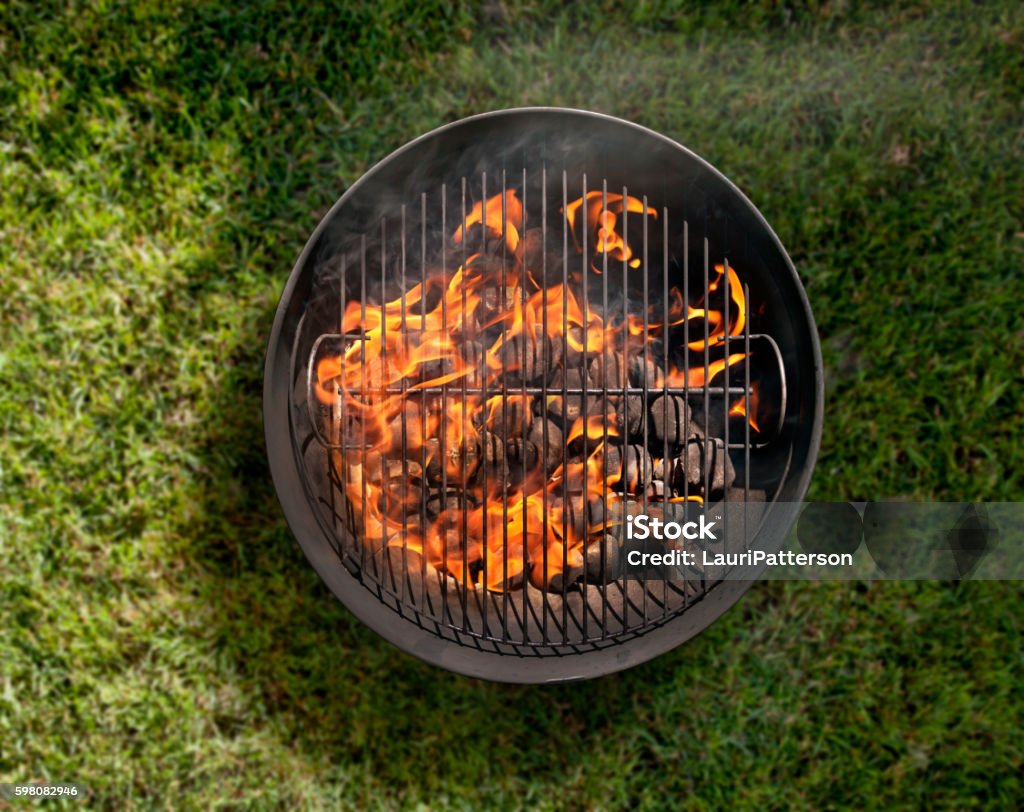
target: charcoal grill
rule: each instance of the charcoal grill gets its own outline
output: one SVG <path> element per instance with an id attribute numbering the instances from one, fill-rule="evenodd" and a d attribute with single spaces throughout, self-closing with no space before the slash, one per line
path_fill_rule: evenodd
<path id="1" fill-rule="evenodd" d="M 711 503 L 762 504 L 756 529 L 762 547 L 783 539 L 808 486 L 822 430 L 821 353 L 810 307 L 788 255 L 762 216 L 730 181 L 691 151 L 649 129 L 604 115 L 556 108 L 526 108 L 477 115 L 430 132 L 396 151 L 360 178 L 324 217 L 302 252 L 282 294 L 268 348 L 264 389 L 266 439 L 274 483 L 290 527 L 316 570 L 343 604 L 387 640 L 431 663 L 472 676 L 511 682 L 552 682 L 600 676 L 648 660 L 699 633 L 737 601 L 750 583 L 710 578 L 698 571 L 663 580 L 623 570 L 627 513 L 708 510 Z"/>

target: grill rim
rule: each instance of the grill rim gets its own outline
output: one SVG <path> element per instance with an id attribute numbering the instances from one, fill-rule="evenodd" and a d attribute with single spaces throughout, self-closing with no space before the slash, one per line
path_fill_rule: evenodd
<path id="1" fill-rule="evenodd" d="M 324 231 L 337 213 L 380 168 L 455 128 L 485 119 L 514 117 L 556 114 L 634 130 L 640 138 L 654 138 L 683 153 L 726 186 L 770 238 L 789 272 L 807 331 L 814 368 L 805 371 L 812 376 L 815 394 L 814 411 L 809 417 L 806 463 L 792 481 L 798 501 L 805 497 L 819 452 L 824 410 L 823 367 L 817 329 L 806 292 L 787 251 L 760 211 L 729 178 L 687 147 L 654 130 L 614 116 L 579 109 L 547 106 L 511 108 L 478 114 L 449 123 L 416 137 L 376 163 L 348 188 L 322 218 L 304 246 L 286 282 L 277 307 L 266 354 L 263 393 L 264 435 L 273 484 L 288 525 L 307 559 L 340 602 L 369 627 L 403 651 L 431 663 L 468 676 L 513 683 L 541 683 L 573 681 L 616 672 L 648 660 L 687 641 L 715 621 L 744 594 L 753 582 L 725 581 L 715 584 L 687 612 L 655 625 L 635 639 L 619 646 L 582 651 L 566 656 L 537 658 L 471 648 L 444 638 L 400 616 L 337 561 L 328 529 L 322 526 L 318 513 L 310 508 L 308 485 L 300 470 L 299 450 L 295 448 L 291 406 L 293 357 L 303 315 L 303 303 L 313 281 L 306 270 Z M 787 527 L 796 517 L 776 503 L 767 515 L 781 527 Z"/>

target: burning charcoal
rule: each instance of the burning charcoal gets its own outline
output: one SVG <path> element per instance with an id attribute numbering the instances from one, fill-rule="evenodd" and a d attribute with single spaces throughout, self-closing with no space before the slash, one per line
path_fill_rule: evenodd
<path id="1" fill-rule="evenodd" d="M 572 453 L 567 447 L 566 452 L 567 456 L 566 463 L 569 465 L 578 465 L 582 466 L 585 461 L 583 455 L 579 453 Z"/>
<path id="2" fill-rule="evenodd" d="M 525 470 L 529 472 L 538 464 L 538 447 L 530 439 L 516 438 L 510 438 L 505 450 L 510 476 L 514 478 L 521 475 L 525 463 Z"/>
<path id="3" fill-rule="evenodd" d="M 602 495 L 592 496 L 588 499 L 587 506 L 587 513 L 588 525 L 586 529 L 590 535 L 602 528 L 607 524 L 609 519 L 608 510 L 606 510 L 606 500 L 603 494 Z M 609 492 L 609 501 L 613 495 Z M 580 535 L 584 535 L 582 526 Z"/>
<path id="4" fill-rule="evenodd" d="M 506 396 L 496 395 L 488 400 L 485 417 L 488 429 L 495 434 L 504 437 L 521 437 L 524 433 L 524 423 L 528 432 L 533 421 L 532 396 L 517 394 L 511 392 Z"/>
<path id="5" fill-rule="evenodd" d="M 606 415 L 598 402 L 594 407 L 594 411 L 588 411 L 585 425 L 582 418 L 569 427 L 567 445 L 572 453 L 579 454 L 586 458 L 597 450 L 607 439 L 608 443 L 613 444 L 619 441 L 615 434 L 615 426 L 614 413 Z M 586 424 L 587 431 L 583 432 Z"/>
<path id="6" fill-rule="evenodd" d="M 388 423 L 383 436 L 378 438 L 388 451 L 401 453 L 403 448 L 403 419 L 406 451 L 411 451 L 415 444 L 415 439 L 421 435 L 421 425 L 420 406 L 418 402 L 411 400 L 406 400 L 398 412 Z M 376 428 L 376 434 L 381 434 L 380 430 Z"/>
<path id="7" fill-rule="evenodd" d="M 571 427 L 575 421 L 582 416 L 582 407 L 583 401 L 582 394 L 570 394 L 563 396 L 560 392 L 564 387 L 570 390 L 583 388 L 583 374 L 577 369 L 570 368 L 564 372 L 556 369 L 549 380 L 548 413 L 565 427 Z M 598 398 L 591 396 L 588 390 L 587 405 L 588 416 L 598 412 Z"/>
<path id="8" fill-rule="evenodd" d="M 703 483 L 704 455 L 706 440 L 689 441 L 686 446 L 684 456 L 675 461 L 672 467 L 673 485 L 678 492 L 682 492 L 685 484 L 691 486 L 696 486 Z"/>
<path id="9" fill-rule="evenodd" d="M 577 325 L 571 325 L 567 327 L 566 334 L 559 342 L 561 345 L 566 362 L 571 367 L 581 367 L 584 356 L 582 349 L 584 345 L 583 340 L 584 337 L 582 328 Z M 560 323 L 557 329 L 561 329 Z"/>
<path id="10" fill-rule="evenodd" d="M 599 387 L 603 386 L 612 389 L 622 389 L 626 384 L 621 352 L 614 352 L 609 349 L 604 352 L 599 352 L 594 354 L 589 366 L 590 379 Z"/>
<path id="11" fill-rule="evenodd" d="M 511 337 L 500 349 L 499 356 L 503 366 L 503 371 L 510 383 L 522 381 L 532 382 L 542 377 L 548 369 L 557 367 L 561 363 L 562 343 L 549 336 L 544 336 L 539 326 L 535 331 L 534 337 L 522 334 Z"/>
<path id="12" fill-rule="evenodd" d="M 628 385 L 632 387 L 642 387 L 645 383 L 652 390 L 662 387 L 664 375 L 662 369 L 650 353 L 645 361 L 642 348 L 630 349 L 631 356 L 624 362 L 621 350 L 617 352 L 610 351 L 594 353 L 589 366 L 590 376 L 596 385 L 603 385 L 613 389 L 622 388 Z"/>
<path id="13" fill-rule="evenodd" d="M 627 500 L 619 500 L 609 501 L 607 516 L 605 526 L 610 528 L 610 532 L 614 534 L 618 539 L 621 535 L 622 530 L 621 526 L 625 517 L 640 515 L 643 511 L 643 505 L 641 501 Z"/>
<path id="14" fill-rule="evenodd" d="M 616 409 L 613 424 L 622 436 L 642 434 L 645 414 L 642 395 L 629 395 L 625 399 L 619 398 L 616 402 Z"/>
<path id="15" fill-rule="evenodd" d="M 500 284 L 481 287 L 479 291 L 481 314 L 486 316 L 486 321 L 491 321 L 501 313 L 503 309 Z M 504 303 L 504 310 L 509 311 L 513 309 L 517 292 L 516 281 L 508 270 L 506 270 L 506 281 Z M 500 277 L 500 267 L 494 273 L 494 277 Z"/>
<path id="16" fill-rule="evenodd" d="M 468 386 L 480 386 L 482 375 L 486 374 L 484 360 L 485 352 L 484 348 L 479 342 L 467 339 L 461 341 L 458 346 L 458 351 L 464 367 L 469 367 L 471 371 L 464 377 Z M 461 378 L 454 383 L 455 387 L 460 386 Z"/>
<path id="17" fill-rule="evenodd" d="M 549 579 L 548 586 L 549 591 L 559 593 L 566 589 L 573 586 L 581 579 L 583 572 L 583 566 L 571 566 L 569 569 L 555 574 Z M 563 581 L 565 586 L 563 588 Z"/>
<path id="18" fill-rule="evenodd" d="M 323 415 L 319 422 L 322 427 L 327 427 L 325 432 L 333 444 L 342 443 L 349 446 L 361 443 L 364 429 L 361 414 L 350 408 L 346 409 L 344 415 L 340 414 L 340 409 L 320 404 L 319 407 Z M 372 440 L 368 433 L 368 442 Z"/>
<path id="19" fill-rule="evenodd" d="M 606 498 L 599 494 L 589 496 L 586 501 L 586 511 L 584 511 L 584 497 L 581 492 L 568 493 L 568 501 L 564 501 L 560 493 L 550 497 L 548 502 L 549 512 L 557 523 L 565 522 L 576 538 L 591 537 L 604 531 L 615 534 L 620 533 L 620 526 L 625 515 L 635 515 L 641 511 L 642 503 L 629 501 L 623 503 L 616 493 L 609 491 Z"/>
<path id="20" fill-rule="evenodd" d="M 443 554 L 443 560 L 446 564 L 445 569 L 454 575 L 461 581 L 463 570 L 463 557 L 466 552 L 462 545 L 464 537 L 463 530 L 463 514 L 460 510 L 456 512 L 447 511 L 436 526 L 438 534 L 436 542 L 438 550 Z"/>
<path id="21" fill-rule="evenodd" d="M 651 390 L 659 389 L 663 386 L 664 374 L 662 367 L 650 355 L 645 359 L 641 353 L 633 358 L 628 367 L 629 371 L 629 382 L 631 386 L 640 387 L 646 385 Z"/>
<path id="22" fill-rule="evenodd" d="M 423 556 L 415 550 L 409 549 L 408 545 L 403 545 L 400 537 L 393 537 L 393 540 L 389 540 L 389 545 L 387 549 L 387 554 L 392 572 L 396 573 L 404 571 L 414 578 L 418 578 L 425 569 L 429 571 L 430 567 L 424 567 Z"/>
<path id="23" fill-rule="evenodd" d="M 703 483 L 705 440 L 698 441 L 691 441 L 687 443 L 683 456 L 676 460 L 672 466 L 673 485 L 677 491 L 682 492 L 684 483 L 689 486 L 696 486 Z"/>
<path id="24" fill-rule="evenodd" d="M 689 436 L 690 412 L 689 407 L 682 396 L 672 395 L 661 395 L 653 400 L 650 410 L 655 436 L 659 442 L 663 443 L 667 440 L 669 445 L 681 445 Z"/>
<path id="25" fill-rule="evenodd" d="M 540 353 L 539 360 L 544 365 L 540 369 L 537 378 L 542 377 L 550 370 L 560 367 L 562 365 L 564 345 L 555 335 L 544 335 L 542 325 L 536 325 L 534 329 L 535 335 L 535 343 Z M 546 348 L 547 357 L 543 356 Z"/>
<path id="26" fill-rule="evenodd" d="M 572 586 L 582 578 L 584 566 L 571 564 L 566 570 L 561 571 L 561 560 L 556 563 L 549 561 L 547 584 L 545 582 L 543 565 L 539 562 L 534 563 L 530 571 L 530 584 L 539 589 L 545 589 L 549 592 L 560 593 Z"/>
<path id="27" fill-rule="evenodd" d="M 666 493 L 665 482 L 660 479 L 655 479 L 648 484 L 646 491 L 648 499 L 654 501 L 664 501 L 666 497 Z"/>
<path id="28" fill-rule="evenodd" d="M 735 481 L 735 471 L 721 439 L 691 440 L 686 444 L 685 457 L 681 458 L 674 474 L 676 478 L 672 483 L 678 492 L 682 492 L 682 481 L 678 478 L 684 474 L 690 486 L 701 486 L 708 480 L 711 494 L 721 492 Z"/>
<path id="29" fill-rule="evenodd" d="M 653 458 L 652 469 L 652 475 L 655 479 L 673 481 L 673 473 L 675 469 L 676 460 L 669 460 L 669 469 L 666 476 L 665 461 L 662 457 Z"/>
<path id="30" fill-rule="evenodd" d="M 474 506 L 465 491 L 450 489 L 446 492 L 435 490 L 429 493 L 426 503 L 427 516 L 433 521 L 444 511 L 451 515 L 460 515 L 464 509 L 470 509 Z"/>
<path id="31" fill-rule="evenodd" d="M 468 441 L 459 448 L 459 452 L 452 458 L 452 450 L 449 450 L 449 457 L 451 461 L 449 469 L 450 474 L 453 467 L 457 469 L 455 481 L 467 483 L 473 479 L 480 463 L 480 449 L 477 441 Z M 463 465 L 463 455 L 465 459 L 465 469 L 464 480 L 462 471 Z"/>
<path id="32" fill-rule="evenodd" d="M 705 431 L 702 423 L 697 420 L 695 416 L 695 412 L 691 410 L 689 425 L 689 435 L 688 439 L 696 439 L 703 440 L 708 432 Z M 717 436 L 712 431 L 711 436 Z"/>
<path id="33" fill-rule="evenodd" d="M 467 444 L 450 444 L 444 449 L 445 453 L 444 475 L 449 483 L 466 484 L 473 478 L 479 465 L 479 454 L 477 445 L 475 441 L 471 441 Z M 427 479 L 433 484 L 439 484 L 443 481 L 442 468 L 442 450 L 440 441 L 436 438 L 429 438 L 426 443 L 427 455 Z"/>
<path id="34" fill-rule="evenodd" d="M 375 449 L 367 450 L 362 456 L 361 470 L 367 481 L 373 483 L 380 483 L 382 477 L 384 460 L 381 452 Z"/>
<path id="35" fill-rule="evenodd" d="M 383 492 L 385 498 L 386 512 L 391 518 L 400 520 L 403 516 L 416 513 L 423 497 L 423 491 L 420 483 L 410 480 L 398 478 L 389 480 Z"/>
<path id="36" fill-rule="evenodd" d="M 484 432 L 481 439 L 481 444 L 484 451 L 482 468 L 487 478 L 489 483 L 504 481 L 508 476 L 508 468 L 505 456 L 504 446 L 500 437 L 492 432 Z"/>
<path id="37" fill-rule="evenodd" d="M 540 271 L 545 263 L 543 253 L 544 249 L 542 228 L 530 228 L 525 231 L 517 248 L 517 253 L 521 261 L 528 269 Z"/>
<path id="38" fill-rule="evenodd" d="M 715 439 L 713 444 L 714 450 L 714 459 L 711 467 L 711 492 L 724 492 L 725 488 L 732 485 L 735 480 L 735 470 L 726 450 L 723 441 Z M 706 440 L 705 447 L 710 447 Z"/>
<path id="39" fill-rule="evenodd" d="M 479 222 L 469 224 L 466 229 L 465 244 L 469 253 L 483 252 L 483 256 L 472 264 L 473 268 L 479 268 L 481 263 L 485 258 L 489 265 L 494 264 L 500 269 L 502 254 L 506 254 L 505 261 L 510 269 L 514 263 L 512 250 L 506 250 L 506 242 L 502 238 L 502 229 L 500 221 L 495 221 L 488 215 L 488 228 Z M 513 219 L 510 214 L 507 225 L 514 227 Z M 460 246 L 463 240 L 455 239 L 455 245 Z M 461 226 L 457 235 L 461 236 Z M 462 217 L 459 213 L 455 217 Z"/>
<path id="40" fill-rule="evenodd" d="M 440 441 L 436 438 L 428 438 L 425 444 L 427 461 L 426 470 L 426 476 L 428 481 L 432 484 L 441 484 L 442 480 L 442 467 Z"/>
<path id="41" fill-rule="evenodd" d="M 500 617 L 501 607 L 500 597 L 503 585 L 506 591 L 516 591 L 522 589 L 524 574 L 521 570 L 515 573 L 510 565 L 507 581 L 506 582 L 502 559 L 499 554 L 496 560 L 490 560 L 485 582 L 483 570 L 483 560 L 478 560 L 469 568 L 470 580 L 480 587 L 487 583 L 491 588 L 485 592 L 481 589 L 481 600 L 492 599 L 492 605 L 498 609 L 497 617 Z M 494 597 L 498 597 L 498 601 L 493 601 Z"/>
<path id="42" fill-rule="evenodd" d="M 728 419 L 731 442 L 742 442 L 745 436 L 746 421 L 741 410 L 727 413 L 722 397 L 711 397 L 706 412 L 703 398 L 697 398 L 692 401 L 691 430 L 696 428 L 699 436 L 724 437 L 726 423 Z M 728 403 L 743 408 L 743 395 L 734 394 L 729 396 Z M 757 438 L 766 439 L 767 435 L 759 435 L 755 429 L 750 428 L 751 440 Z M 733 386 L 738 382 L 735 376 L 732 381 Z"/>
<path id="43" fill-rule="evenodd" d="M 429 421 L 432 418 L 442 418 L 446 411 L 446 398 L 439 394 L 423 394 L 421 402 L 425 404 L 426 413 Z M 447 400 L 452 399 L 449 393 Z"/>
<path id="44" fill-rule="evenodd" d="M 539 589 L 552 593 L 561 593 L 578 582 L 583 578 L 584 562 L 583 551 L 576 547 L 568 549 L 558 542 L 553 542 L 542 550 L 536 551 L 529 566 L 529 583 Z"/>
<path id="45" fill-rule="evenodd" d="M 548 503 L 552 515 L 556 517 L 552 522 L 558 535 L 562 535 L 563 527 L 567 528 L 570 537 L 579 538 L 586 536 L 593 527 L 592 514 L 604 515 L 603 505 L 587 511 L 588 515 L 584 519 L 584 495 L 580 493 L 570 493 L 566 501 L 560 493 L 551 497 Z"/>
<path id="46" fill-rule="evenodd" d="M 563 435 L 558 425 L 554 421 L 545 418 L 533 422 L 528 438 L 536 447 L 544 464 L 547 474 L 552 472 L 561 465 L 566 451 L 563 441 Z M 547 437 L 545 444 L 545 432 Z"/>
<path id="47" fill-rule="evenodd" d="M 502 311 L 501 285 L 486 285 L 479 290 L 480 302 L 476 312 L 477 323 L 481 328 L 493 323 L 499 316 Z M 513 288 L 505 287 L 505 310 L 511 310 L 515 292 Z"/>
<path id="48" fill-rule="evenodd" d="M 423 560 L 419 553 L 406 547 L 403 549 L 400 536 L 396 535 L 388 539 L 386 548 L 374 550 L 372 558 L 368 563 L 370 570 L 378 580 L 397 594 L 402 588 L 403 577 L 406 581 L 406 588 L 411 591 L 413 583 L 419 584 L 424 565 Z M 431 571 L 432 567 L 426 566 L 426 571 Z"/>
<path id="49" fill-rule="evenodd" d="M 411 478 L 422 478 L 422 468 L 420 462 L 413 459 L 408 459 L 403 462 L 401 459 L 388 459 L 385 464 L 384 469 L 388 480 L 393 480 Z"/>
<path id="50" fill-rule="evenodd" d="M 622 556 L 621 539 L 613 534 L 607 533 L 591 540 L 587 545 L 585 556 L 585 564 L 587 579 L 592 583 L 606 584 L 615 580 L 621 575 L 623 561 Z"/>
<path id="51" fill-rule="evenodd" d="M 653 476 L 653 461 L 648 451 L 640 445 L 629 445 L 624 447 L 616 446 L 608 446 L 604 453 L 604 465 L 605 475 L 611 477 L 622 474 L 619 482 L 623 489 L 634 492 L 642 488 Z M 623 472 L 623 459 L 625 463 Z"/>
<path id="52" fill-rule="evenodd" d="M 474 371 L 466 376 L 467 383 L 472 382 L 476 370 L 480 367 L 483 349 L 476 341 L 464 340 L 458 344 L 457 355 L 455 351 L 441 358 L 427 360 L 420 364 L 416 376 L 419 382 L 429 382 L 464 369 L 468 367 Z M 450 382 L 453 388 L 458 387 L 461 377 L 453 383 Z"/>

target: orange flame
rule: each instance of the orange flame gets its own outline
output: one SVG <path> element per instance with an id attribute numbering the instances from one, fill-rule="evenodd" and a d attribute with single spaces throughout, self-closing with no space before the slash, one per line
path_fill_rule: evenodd
<path id="1" fill-rule="evenodd" d="M 586 423 L 586 439 L 601 439 L 605 436 L 612 437 L 619 436 L 619 432 L 612 424 L 607 421 L 607 416 L 602 414 L 588 416 Z M 584 422 L 582 417 L 575 421 L 566 440 L 567 445 L 575 440 L 584 436 Z"/>
<path id="2" fill-rule="evenodd" d="M 538 449 L 536 465 L 514 484 L 500 470 L 487 478 L 487 492 L 474 476 L 478 466 L 488 464 L 488 443 L 501 433 L 502 415 L 516 414 L 525 421 L 541 398 L 517 391 L 503 376 L 546 357 L 556 342 L 559 356 L 572 353 L 615 360 L 619 373 L 645 349 L 650 358 L 662 357 L 666 333 L 688 323 L 690 339 L 684 351 L 717 352 L 725 337 L 741 335 L 747 321 L 746 302 L 740 277 L 731 266 L 715 265 L 716 276 L 705 298 L 718 300 L 685 305 L 682 291 L 672 287 L 667 301 L 653 304 L 645 317 L 630 313 L 625 320 L 582 304 L 573 283 L 538 285 L 527 251 L 518 251 L 526 215 L 515 190 L 507 190 L 475 204 L 465 219 L 465 229 L 481 223 L 492 236 L 505 234 L 504 260 L 472 253 L 454 273 L 430 272 L 401 297 L 378 305 L 349 301 L 341 321 L 348 342 L 340 352 L 317 360 L 314 387 L 316 400 L 328 408 L 342 402 L 366 448 L 344 453 L 346 494 L 368 541 L 406 547 L 449 576 L 495 592 L 513 589 L 525 579 L 536 585 L 549 584 L 564 568 L 582 567 L 587 543 L 607 528 L 599 520 L 582 532 L 577 519 L 595 499 L 624 505 L 627 494 L 641 485 L 636 471 L 624 482 L 625 463 L 610 470 L 605 442 L 621 437 L 614 409 L 576 419 L 565 435 L 566 448 L 582 438 L 591 441 L 577 460 L 564 459 L 553 470 L 546 449 Z M 565 206 L 564 215 L 580 254 L 582 229 L 593 235 L 593 251 L 634 268 L 641 264 L 619 230 L 620 218 L 630 213 L 657 218 L 657 212 L 637 198 L 593 191 Z M 410 481 L 443 475 L 461 496 L 460 508 L 443 505 L 424 526 L 418 513 L 406 514 Z M 700 388 L 747 356 L 741 352 L 689 367 L 669 358 L 666 377 L 659 364 L 657 386 Z M 397 498 L 389 464 L 403 460 Z M 756 430 L 757 390 L 749 398 L 750 424 Z M 467 238 L 461 223 L 451 237 L 457 245 Z M 565 396 L 553 385 L 547 408 Z M 730 414 L 746 415 L 743 399 L 732 405 Z M 723 289 L 727 278 L 730 304 L 726 320 Z M 426 461 L 426 470 L 409 474 L 410 465 Z M 463 398 L 462 384 L 474 390 Z"/>
<path id="3" fill-rule="evenodd" d="M 607 254 L 609 259 L 628 262 L 629 267 L 638 269 L 642 260 L 633 257 L 633 251 L 616 229 L 618 215 L 624 212 L 640 213 L 657 218 L 657 212 L 635 197 L 629 196 L 625 198 L 620 194 L 591 191 L 586 194 L 586 227 L 588 231 L 595 232 L 594 249 L 595 253 Z M 577 215 L 584 203 L 584 198 L 581 197 L 565 206 L 563 210 L 575 242 L 578 253 L 582 253 L 582 243 L 577 231 Z M 591 267 L 596 273 L 602 273 L 595 262 Z"/>
<path id="4" fill-rule="evenodd" d="M 506 243 L 511 251 L 515 251 L 518 246 L 520 238 L 519 232 L 523 224 L 523 212 L 522 205 L 516 195 L 515 191 L 510 189 L 503 194 L 494 195 L 487 200 L 485 208 L 480 201 L 476 203 L 466 219 L 466 228 L 483 221 L 486 227 L 498 235 L 505 234 Z M 461 224 L 456 230 L 453 236 L 454 243 L 461 244 L 463 237 L 463 230 Z M 505 216 L 503 221 L 503 202 Z"/>
<path id="5" fill-rule="evenodd" d="M 748 397 L 740 397 L 730 408 L 728 412 L 728 416 L 737 416 L 742 417 L 747 416 L 747 404 L 744 402 L 749 399 L 749 416 L 748 421 L 752 429 L 760 434 L 760 429 L 756 420 L 756 416 L 759 404 L 759 392 L 758 383 L 753 383 Z"/>

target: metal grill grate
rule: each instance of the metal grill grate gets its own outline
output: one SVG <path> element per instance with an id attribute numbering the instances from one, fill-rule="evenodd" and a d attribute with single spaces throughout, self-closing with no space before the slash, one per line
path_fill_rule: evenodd
<path id="1" fill-rule="evenodd" d="M 670 315 L 670 267 L 674 261 L 685 315 L 694 301 L 710 302 L 712 257 L 707 237 L 692 247 L 689 222 L 671 231 L 668 206 L 657 212 L 660 240 L 651 234 L 650 217 L 642 215 L 637 269 L 601 250 L 599 270 L 592 266 L 586 224 L 581 229 L 582 251 L 577 252 L 568 217 L 557 230 L 549 218 L 553 201 L 564 214 L 570 205 L 569 178 L 563 171 L 553 185 L 545 168 L 531 187 L 525 168 L 512 184 L 503 172 L 497 182 L 485 173 L 452 189 L 442 185 L 434 202 L 424 193 L 410 212 L 406 206 L 379 221 L 379 233 L 361 236 L 357 262 L 341 261 L 338 330 L 318 336 L 306 365 L 306 400 L 312 411 L 312 428 L 327 460 L 330 488 L 324 502 L 336 530 L 336 551 L 349 571 L 395 612 L 442 637 L 465 645 L 499 652 L 541 656 L 604 647 L 627 641 L 683 613 L 713 587 L 698 574 L 680 581 L 592 577 L 585 565 L 576 584 L 563 576 L 559 588 L 551 588 L 547 543 L 536 562 L 524 542 L 522 587 L 510 589 L 509 561 L 510 491 L 501 488 L 503 545 L 501 591 L 488 590 L 488 526 L 483 522 L 483 556 L 476 574 L 468 553 L 467 494 L 461 491 L 461 562 L 449 566 L 448 533 L 443 538 L 444 573 L 410 547 L 413 520 L 422 534 L 431 520 L 427 502 L 437 492 L 442 507 L 450 492 L 448 432 L 439 431 L 440 490 L 427 488 L 427 442 L 412 450 L 411 436 L 427 437 L 429 412 L 439 399 L 445 413 L 463 421 L 462 437 L 470 434 L 470 406 L 500 395 L 506 416 L 510 397 L 549 404 L 552 396 L 560 398 L 563 438 L 569 432 L 568 396 L 578 396 L 584 432 L 594 404 L 607 416 L 617 400 L 627 420 L 629 398 L 641 398 L 642 447 L 650 452 L 660 441 L 651 435 L 652 404 L 660 398 L 663 501 L 668 499 L 672 446 L 668 429 L 673 395 L 701 407 L 704 440 L 720 439 L 723 451 L 741 473 L 741 484 L 724 490 L 723 499 L 751 499 L 751 454 L 780 431 L 786 392 L 781 353 L 771 336 L 751 331 L 752 311 L 738 335 L 730 335 L 730 266 L 723 256 L 724 339 L 716 346 L 727 360 L 738 344 L 746 359 L 739 382 L 727 362 L 719 375 L 712 375 L 711 322 L 702 318 L 703 348 L 694 365 L 690 350 L 681 352 L 684 386 L 670 386 L 668 339 L 678 333 L 687 349 L 693 342 L 690 317 L 673 324 Z M 438 261 L 445 291 L 476 250 L 485 256 L 500 238 L 501 290 L 497 297 L 499 313 L 508 314 L 509 274 L 519 273 L 516 290 L 525 311 L 530 277 L 526 262 L 509 263 L 507 194 L 514 190 L 522 204 L 521 230 L 525 235 L 532 210 L 540 230 L 541 288 L 562 284 L 560 347 L 550 340 L 549 307 L 542 308 L 539 385 L 526 374 L 530 351 L 525 332 L 517 347 L 521 372 L 517 377 L 503 352 L 500 373 L 489 375 L 484 352 L 475 352 L 476 369 L 451 381 L 425 386 L 413 385 L 406 374 L 395 386 L 385 381 L 388 317 L 381 319 L 381 373 L 376 375 L 366 362 L 367 308 L 372 300 L 400 302 L 397 339 L 409 354 L 411 320 L 425 324 L 429 265 Z M 382 514 L 388 517 L 388 499 L 402 499 L 400 544 L 396 546 L 383 521 L 379 536 L 366 537 L 360 518 L 368 516 L 366 454 L 371 447 L 365 418 L 354 419 L 345 396 L 384 400 L 394 395 L 417 406 L 411 427 L 406 409 L 401 410 L 397 470 L 381 460 Z M 620 371 L 621 385 L 608 382 L 613 348 L 603 339 L 598 354 L 589 348 L 588 317 L 582 320 L 581 384 L 570 384 L 568 296 L 577 270 L 583 312 L 598 311 L 606 324 L 642 317 L 642 379 L 637 383 Z M 778 379 L 777 427 L 765 427 L 753 441 L 749 419 L 744 419 L 741 437 L 730 436 L 730 403 L 739 398 L 748 417 L 752 411 L 751 358 Z M 331 405 L 316 410 L 317 362 L 329 353 L 353 353 L 362 359 L 358 385 L 336 389 Z M 682 477 L 682 502 L 713 492 L 712 466 L 701 462 L 703 482 L 695 489 L 688 474 Z M 450 313 L 448 297 L 440 296 L 441 322 L 467 325 L 467 285 L 461 285 L 461 312 Z M 477 188 L 484 216 L 477 246 L 470 246 L 470 207 Z M 501 199 L 500 237 L 488 233 L 486 202 L 497 194 Z M 569 476 L 561 477 L 562 527 L 569 525 L 574 488 Z M 345 331 L 343 317 L 356 289 L 362 329 Z M 448 239 L 432 240 L 430 221 L 439 217 L 442 236 L 461 228 L 462 240 L 455 248 Z M 583 540 L 591 540 L 592 517 L 584 486 L 581 512 Z M 415 510 L 407 510 L 415 464 L 423 477 Z M 617 495 L 603 475 L 602 510 L 607 518 Z M 656 497 L 645 480 L 638 499 L 640 512 L 647 514 Z M 487 448 L 478 450 L 482 494 L 488 495 Z M 505 418 L 498 433 L 506 463 L 513 434 Z M 542 487 L 542 535 L 548 538 L 549 487 Z M 470 455 L 459 449 L 461 483 L 470 481 Z M 595 357 L 600 357 L 601 383 L 594 386 L 587 374 Z M 558 256 L 560 246 L 560 278 L 549 279 L 549 258 Z M 703 367 L 705 382 L 689 386 L 691 367 Z M 622 548 L 627 546 L 625 521 L 612 525 Z M 665 346 L 657 359 L 650 338 L 659 329 Z M 420 314 L 408 299 L 411 285 L 421 290 Z M 622 327 L 622 362 L 630 357 L 629 331 Z M 569 544 L 562 544 L 561 573 L 570 571 Z M 607 418 L 600 429 L 603 449 L 612 447 Z M 544 584 L 537 587 L 526 574 L 539 564 Z M 585 222 L 588 182 L 585 174 L 579 180 Z M 630 246 L 629 217 L 622 212 L 622 240 Z M 608 183 L 598 185 L 602 210 L 608 210 Z M 352 459 L 362 459 L 357 489 L 353 487 Z M 542 449 L 549 450 L 549 420 L 542 422 Z M 507 319 L 500 319 L 501 348 L 507 348 Z M 652 384 L 648 372 L 660 363 L 661 385 Z M 519 474 L 524 483 L 530 473 L 524 449 Z M 701 266 L 691 270 L 691 247 L 701 252 Z M 607 572 L 607 544 L 600 544 L 601 572 Z M 693 273 L 702 286 L 695 300 L 689 292 Z M 527 410 L 523 405 L 519 431 L 527 436 Z M 621 289 L 615 286 L 615 263 L 621 263 Z M 523 498 L 521 522 L 528 527 L 527 500 Z M 744 282 L 742 301 L 750 303 L 750 289 Z M 639 277 L 640 296 L 629 281 Z M 621 187 L 622 200 L 629 200 L 629 188 Z"/>

